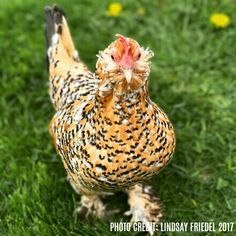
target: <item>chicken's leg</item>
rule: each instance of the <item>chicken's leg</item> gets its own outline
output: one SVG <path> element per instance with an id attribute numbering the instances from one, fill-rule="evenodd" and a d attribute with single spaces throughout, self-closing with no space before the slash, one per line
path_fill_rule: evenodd
<path id="1" fill-rule="evenodd" d="M 76 183 L 71 176 L 68 176 L 68 179 L 71 185 L 76 192 L 77 193 L 82 196 L 78 207 L 75 212 L 78 218 L 80 219 L 88 217 L 89 215 L 93 215 L 98 218 L 104 218 L 108 215 L 107 214 L 105 206 L 99 196 L 91 192 L 87 191 L 85 191 L 81 185 L 77 184 Z"/>
<path id="2" fill-rule="evenodd" d="M 143 224 L 145 224 L 148 229 L 149 233 L 152 235 L 153 233 L 152 229 L 148 228 L 150 224 L 148 223 L 153 223 L 151 222 L 157 223 L 159 222 L 161 217 L 162 217 L 161 208 L 159 200 L 154 194 L 152 187 L 144 184 L 139 183 L 131 187 L 126 190 L 128 194 L 128 202 L 130 206 L 130 210 L 124 214 L 127 215 L 132 215 L 131 222 L 132 223 L 139 222 L 143 222 Z"/>
<path id="3" fill-rule="evenodd" d="M 93 215 L 97 217 L 98 218 L 105 218 L 106 214 L 106 210 L 105 206 L 99 197 L 100 196 L 94 195 L 83 195 L 82 194 L 81 199 L 79 206 L 76 210 L 77 217 L 80 218 L 85 218 L 89 216 L 89 215 Z"/>

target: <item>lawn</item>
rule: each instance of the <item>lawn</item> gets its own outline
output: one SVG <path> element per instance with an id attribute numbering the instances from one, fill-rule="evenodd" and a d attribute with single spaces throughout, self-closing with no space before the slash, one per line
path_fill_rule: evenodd
<path id="1" fill-rule="evenodd" d="M 96 53 L 115 39 L 114 34 L 119 33 L 135 38 L 142 45 L 150 47 L 156 54 L 152 61 L 149 89 L 152 100 L 165 110 L 174 125 L 177 139 L 177 146 L 173 160 L 165 170 L 151 180 L 163 204 L 164 216 L 162 221 L 175 222 L 212 221 L 217 222 L 235 222 L 236 216 L 236 66 L 236 3 L 232 0 L 213 1 L 201 0 L 181 0 L 175 1 L 167 0 L 119 1 L 123 6 L 123 10 L 118 17 L 107 16 L 107 10 L 111 1 L 81 0 L 36 1 L 32 0 L 0 0 L 0 6 L 0 115 L 0 171 L 1 175 L 0 188 L 0 235 L 16 236 L 21 235 L 107 235 L 143 235 L 139 233 L 109 232 L 109 222 L 99 220 L 92 222 L 77 222 L 73 214 L 79 199 L 67 181 L 63 166 L 54 149 L 52 140 L 48 132 L 48 124 L 54 112 L 48 93 L 45 46 L 44 39 L 44 6 L 55 2 L 65 10 L 73 36 L 81 57 L 93 71 L 96 60 Z M 127 210 L 126 195 L 119 193 L 114 197 L 106 198 L 108 207 L 122 210 L 110 220 L 115 221 L 129 221 L 123 215 L 123 211 Z M 209 21 L 211 14 L 216 12 L 223 12 L 231 18 L 231 25 L 223 29 L 217 29 Z M 183 235 L 183 233 L 164 233 L 161 235 Z M 203 235 L 223 235 L 222 231 Z M 233 229 L 236 233 L 236 224 Z"/>

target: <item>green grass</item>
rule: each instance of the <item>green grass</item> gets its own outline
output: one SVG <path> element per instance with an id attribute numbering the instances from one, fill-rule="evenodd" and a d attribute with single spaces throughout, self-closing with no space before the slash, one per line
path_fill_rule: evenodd
<path id="1" fill-rule="evenodd" d="M 65 10 L 75 42 L 84 61 L 93 69 L 96 61 L 96 53 L 107 46 L 113 39 L 116 32 L 136 38 L 143 46 L 149 46 L 156 54 L 152 61 L 152 72 L 150 78 L 150 97 L 164 109 L 174 124 L 177 138 L 177 146 L 174 158 L 170 165 L 156 177 L 151 180 L 163 203 L 165 212 L 164 221 L 199 221 L 230 222 L 236 219 L 236 105 L 236 14 L 236 3 L 232 0 L 213 1 L 201 0 L 172 0 L 121 1 L 124 9 L 120 17 L 116 18 L 106 17 L 106 11 L 110 1 L 97 1 L 93 0 L 77 1 L 58 0 L 57 4 Z M 56 2 L 49 0 L 36 1 L 32 0 L 0 0 L 0 7 L 0 115 L 0 171 L 1 175 L 0 188 L 0 235 L 143 235 L 139 233 L 111 233 L 107 222 L 97 221 L 91 225 L 87 222 L 77 222 L 72 214 L 79 199 L 70 186 L 62 164 L 54 151 L 53 144 L 48 132 L 48 124 L 54 112 L 48 94 L 44 38 L 44 6 Z M 231 16 L 232 24 L 227 29 L 216 30 L 209 22 L 210 14 L 221 11 Z M 109 207 L 127 210 L 126 195 L 120 194 L 106 200 Z M 146 8 L 146 16 L 139 16 L 135 11 L 142 6 Z M 127 220 L 121 213 L 111 218 L 112 221 Z M 183 235 L 176 233 L 170 233 L 167 235 Z"/>

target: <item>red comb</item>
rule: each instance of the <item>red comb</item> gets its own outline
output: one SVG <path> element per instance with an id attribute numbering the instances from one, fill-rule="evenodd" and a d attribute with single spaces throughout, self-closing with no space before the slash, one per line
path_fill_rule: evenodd
<path id="1" fill-rule="evenodd" d="M 125 51 L 128 51 L 130 47 L 129 43 L 129 39 L 125 37 L 120 34 L 116 34 L 116 38 L 117 36 L 118 38 L 121 42 L 123 45 L 125 49 Z"/>
<path id="2" fill-rule="evenodd" d="M 119 40 L 122 44 L 124 48 L 124 52 L 125 51 L 122 57 L 122 59 L 120 63 L 125 66 L 128 67 L 132 66 L 133 62 L 132 55 L 131 57 L 130 50 L 131 48 L 129 38 L 127 38 L 119 34 L 116 34 L 116 36 L 117 36 Z"/>

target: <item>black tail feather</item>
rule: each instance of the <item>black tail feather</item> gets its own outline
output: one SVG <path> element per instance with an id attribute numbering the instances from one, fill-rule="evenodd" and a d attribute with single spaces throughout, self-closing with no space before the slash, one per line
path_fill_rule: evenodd
<path id="1" fill-rule="evenodd" d="M 52 36 L 56 33 L 62 34 L 62 26 L 61 28 L 62 21 L 62 17 L 65 16 L 64 11 L 59 8 L 56 6 L 51 6 L 53 7 L 47 6 L 45 8 L 45 12 L 46 30 L 45 28 L 46 43 L 47 49 L 51 46 L 52 42 Z"/>

